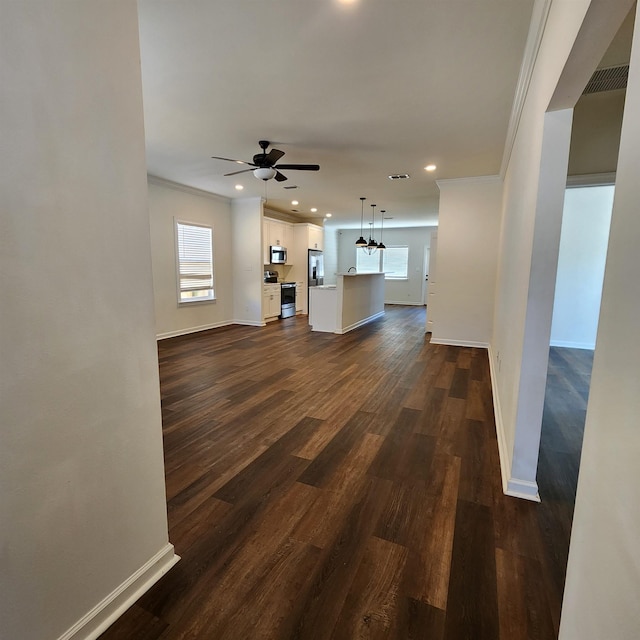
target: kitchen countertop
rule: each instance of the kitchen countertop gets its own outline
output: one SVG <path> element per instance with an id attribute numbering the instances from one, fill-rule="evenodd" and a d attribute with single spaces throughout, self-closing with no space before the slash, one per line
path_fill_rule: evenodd
<path id="1" fill-rule="evenodd" d="M 349 272 L 345 272 L 343 273 L 338 273 L 335 275 L 340 276 L 347 276 L 351 277 L 356 276 L 367 276 L 384 275 L 384 272 L 364 272 L 358 273 L 354 272 L 348 273 Z"/>

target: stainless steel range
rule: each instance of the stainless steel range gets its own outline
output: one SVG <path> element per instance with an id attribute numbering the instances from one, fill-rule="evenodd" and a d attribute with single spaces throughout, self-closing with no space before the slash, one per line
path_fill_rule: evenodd
<path id="1" fill-rule="evenodd" d="M 293 316 L 296 314 L 296 282 L 283 282 L 281 285 L 281 318 L 285 318 Z"/>

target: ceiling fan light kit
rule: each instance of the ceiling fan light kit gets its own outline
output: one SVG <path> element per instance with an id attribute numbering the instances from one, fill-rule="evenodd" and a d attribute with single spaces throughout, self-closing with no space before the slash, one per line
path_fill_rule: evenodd
<path id="1" fill-rule="evenodd" d="M 253 175 L 258 179 L 266 181 L 271 179 L 276 176 L 277 172 L 274 168 L 263 167 L 261 168 L 257 168 L 253 171 Z"/>

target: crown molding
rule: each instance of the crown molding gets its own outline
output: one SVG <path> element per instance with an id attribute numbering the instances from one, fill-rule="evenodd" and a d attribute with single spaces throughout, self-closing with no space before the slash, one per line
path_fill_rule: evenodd
<path id="1" fill-rule="evenodd" d="M 148 183 L 157 185 L 184 192 L 202 197 L 206 197 L 227 204 L 231 203 L 232 199 L 207 191 L 179 183 L 156 176 L 149 174 L 147 174 Z"/>
<path id="2" fill-rule="evenodd" d="M 500 176 L 504 178 L 509 163 L 520 121 L 542 40 L 552 2 L 552 0 L 535 0 L 530 26 L 513 103 L 509 122 L 500 172 Z"/>

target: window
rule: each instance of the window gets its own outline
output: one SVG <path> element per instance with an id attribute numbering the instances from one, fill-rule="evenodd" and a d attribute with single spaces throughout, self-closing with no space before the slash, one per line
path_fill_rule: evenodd
<path id="1" fill-rule="evenodd" d="M 356 247 L 356 268 L 358 273 L 375 272 L 380 272 L 380 252 L 377 251 L 370 255 L 362 249 Z"/>
<path id="2" fill-rule="evenodd" d="M 178 270 L 178 303 L 185 303 L 208 300 L 214 300 L 213 275 L 212 228 L 207 226 L 180 222 L 176 221 L 177 266 Z"/>
<path id="3" fill-rule="evenodd" d="M 389 280 L 408 279 L 408 246 L 396 246 L 394 247 L 387 247 L 383 252 L 383 270 L 385 273 L 385 279 Z"/>

